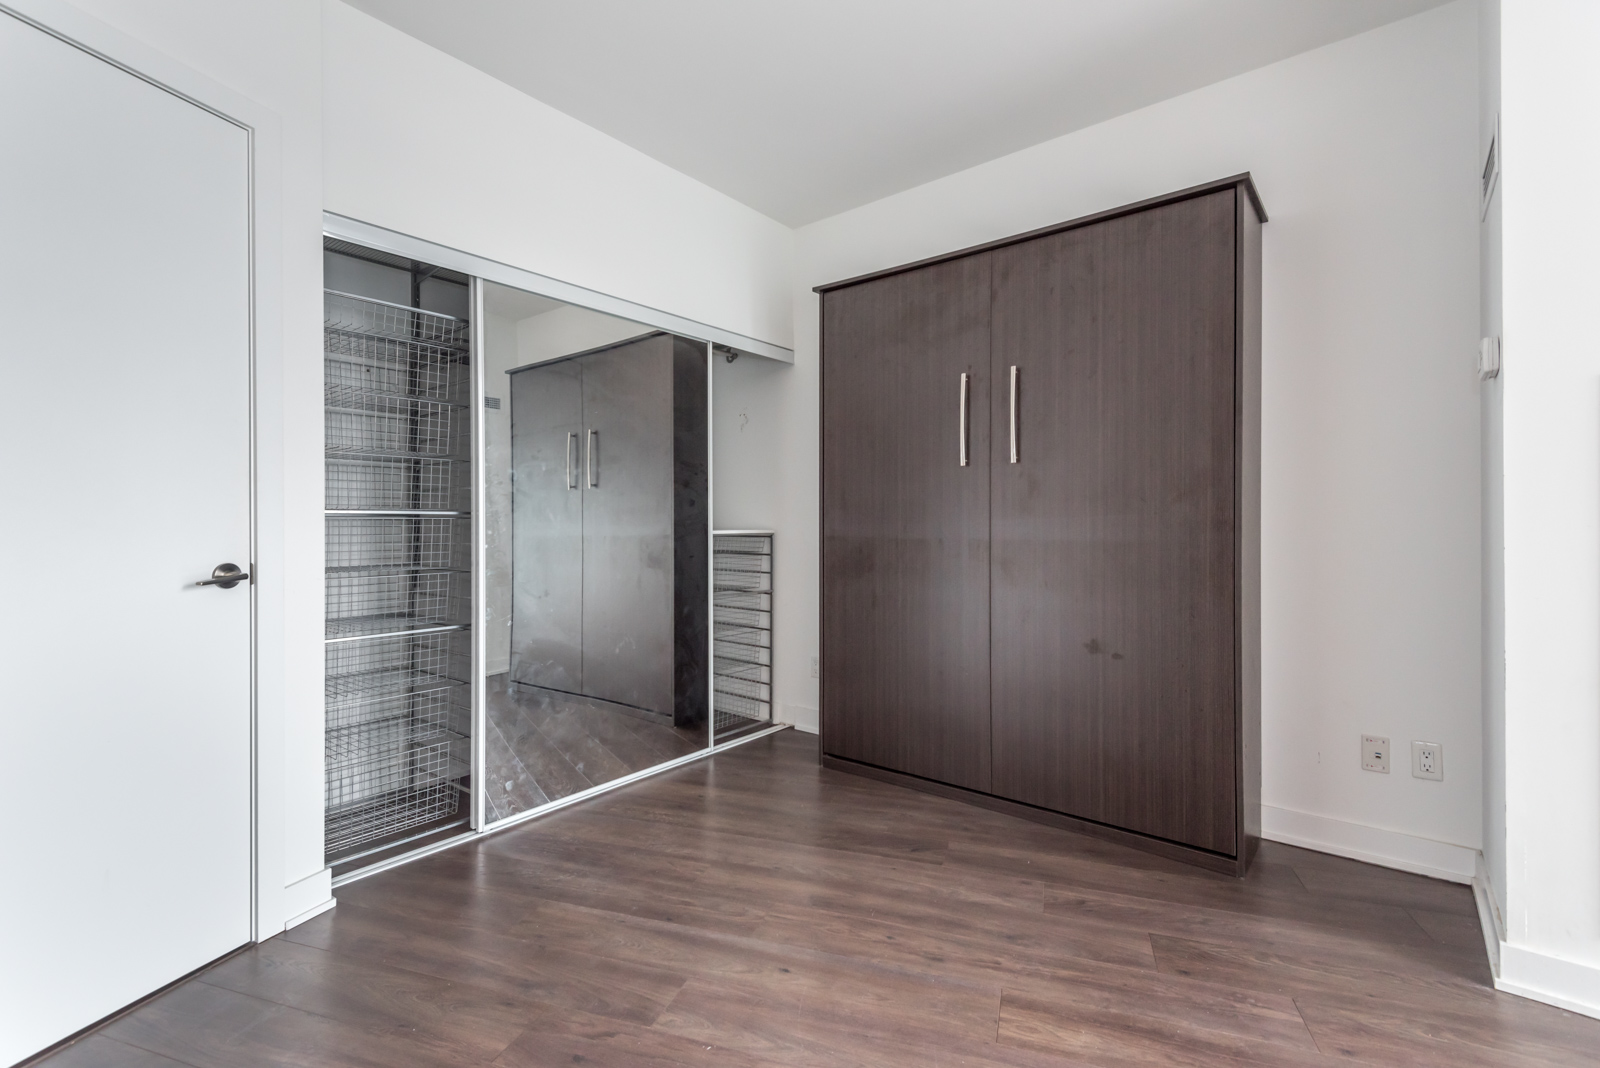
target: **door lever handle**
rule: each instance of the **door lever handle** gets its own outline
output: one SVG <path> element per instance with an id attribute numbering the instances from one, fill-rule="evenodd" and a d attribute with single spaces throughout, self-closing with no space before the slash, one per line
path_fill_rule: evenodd
<path id="1" fill-rule="evenodd" d="M 224 563 L 217 566 L 213 571 L 212 578 L 195 582 L 195 586 L 216 586 L 223 589 L 230 589 L 239 583 L 250 579 L 249 573 L 242 571 L 234 563 Z"/>

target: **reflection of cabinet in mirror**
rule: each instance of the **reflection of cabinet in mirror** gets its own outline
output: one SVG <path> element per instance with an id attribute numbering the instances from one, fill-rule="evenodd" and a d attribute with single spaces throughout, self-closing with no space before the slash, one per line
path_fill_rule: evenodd
<path id="1" fill-rule="evenodd" d="M 702 343 L 659 333 L 513 371 L 511 375 L 513 534 L 513 586 L 510 678 L 513 682 L 601 699 L 681 727 L 704 723 L 709 695 L 706 654 L 709 641 L 707 536 L 706 348 Z"/>

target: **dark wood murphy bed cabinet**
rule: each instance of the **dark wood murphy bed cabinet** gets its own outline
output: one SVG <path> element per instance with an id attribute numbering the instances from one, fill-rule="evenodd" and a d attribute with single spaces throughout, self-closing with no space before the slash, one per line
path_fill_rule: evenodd
<path id="1" fill-rule="evenodd" d="M 1230 873 L 1244 874 L 1259 837 L 1259 520 L 1260 228 L 1266 217 L 1248 174 L 960 252 L 820 288 L 822 353 L 821 751 L 824 764 L 1075 828 Z"/>

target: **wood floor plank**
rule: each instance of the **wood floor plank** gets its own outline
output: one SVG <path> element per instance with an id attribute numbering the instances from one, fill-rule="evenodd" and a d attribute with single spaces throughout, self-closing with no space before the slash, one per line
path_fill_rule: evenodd
<path id="1" fill-rule="evenodd" d="M 48 1062 L 51 1068 L 193 1068 L 181 1061 L 120 1042 L 101 1033 L 95 1033 L 81 1039 L 52 1056 Z"/>
<path id="2" fill-rule="evenodd" d="M 1002 1003 L 998 1032 L 998 1043 L 1060 1054 L 1104 1068 L 1146 1068 L 1155 1064 L 1195 1068 L 1247 1065 L 1272 1065 L 1284 1068 L 1330 1068 L 1340 1062 L 1321 1053 L 1310 1041 L 1279 1041 L 1250 1037 L 1101 1003 L 1070 998 L 1049 1001 L 1006 992 Z"/>
<path id="3" fill-rule="evenodd" d="M 494 1063 L 499 1068 L 545 1068 L 556 1065 L 583 1065 L 601 1068 L 778 1068 L 779 1062 L 758 1059 L 740 1051 L 713 1046 L 654 1028 L 641 1027 L 570 1010 L 534 1005 L 527 1029 Z"/>
<path id="4" fill-rule="evenodd" d="M 1304 1018 L 1321 1049 L 1336 1056 L 1384 1064 L 1416 1065 L 1420 1068 L 1550 1068 L 1592 1068 L 1600 1059 L 1600 1048 L 1572 1050 L 1502 1027 L 1496 1013 L 1484 1013 L 1473 1019 L 1452 1018 L 1436 1012 L 1421 1017 L 1322 1005 L 1312 998 L 1302 998 L 1299 1004 Z"/>
<path id="5" fill-rule="evenodd" d="M 106 1036 L 200 1068 L 257 1068 L 264 1065 L 339 1066 L 346 1068 L 443 1068 L 472 1063 L 459 1048 L 428 1035 L 388 1026 L 360 1027 L 200 982 L 189 982 L 107 1027 Z"/>
<path id="6" fill-rule="evenodd" d="M 339 907 L 227 961 L 51 1058 L 51 1068 L 114 1064 L 138 1068 L 278 1066 L 591 1065 L 737 1068 L 964 1065 L 968 1068 L 1121 1068 L 1361 1064 L 1461 1068 L 1593 1065 L 1600 1022 L 1494 991 L 1466 888 L 1267 842 L 1247 879 L 1235 879 L 1069 832 L 818 767 L 814 738 L 786 731 L 474 842 L 339 888 Z M 651 731 L 618 720 L 617 749 L 637 760 Z M 513 729 L 563 729 L 556 711 L 536 709 Z M 549 746 L 535 750 L 560 760 L 572 785 L 578 771 Z"/>
<path id="7" fill-rule="evenodd" d="M 376 1027 L 427 1034 L 473 1060 L 490 1060 L 499 1055 L 527 1026 L 524 999 L 473 984 L 451 981 L 380 964 L 353 961 L 332 953 L 277 937 L 260 945 L 254 953 L 240 955 L 205 973 L 202 982 L 363 1027 Z"/>
<path id="8" fill-rule="evenodd" d="M 645 964 L 626 965 L 552 949 L 532 951 L 526 943 L 505 937 L 501 932 L 453 927 L 439 929 L 424 923 L 408 923 L 403 915 L 352 905 L 334 909 L 320 933 L 319 948 L 358 962 L 384 965 L 478 986 L 512 998 L 550 1003 L 629 1021 L 650 1023 L 683 985 L 687 976 Z"/>

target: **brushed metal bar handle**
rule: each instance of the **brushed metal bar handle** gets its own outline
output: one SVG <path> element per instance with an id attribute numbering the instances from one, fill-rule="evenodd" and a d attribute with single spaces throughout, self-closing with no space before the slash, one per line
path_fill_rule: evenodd
<path id="1" fill-rule="evenodd" d="M 969 465 L 968 444 L 968 422 L 970 377 L 968 373 L 961 373 L 960 378 L 960 403 L 959 426 L 960 445 L 959 450 L 959 465 L 964 467 Z"/>
<path id="2" fill-rule="evenodd" d="M 566 463 L 566 481 L 568 490 L 578 490 L 576 475 L 577 432 L 568 432 L 567 436 Z"/>
<path id="3" fill-rule="evenodd" d="M 598 475 L 596 457 L 598 446 L 598 430 L 591 429 L 588 433 L 586 460 L 586 468 L 588 484 L 590 488 L 598 488 Z"/>
<path id="4" fill-rule="evenodd" d="M 1010 464 L 1019 464 L 1018 412 L 1019 378 L 1019 368 L 1013 364 L 1010 368 L 1009 383 L 1009 397 L 1010 419 L 1009 436 Z"/>

